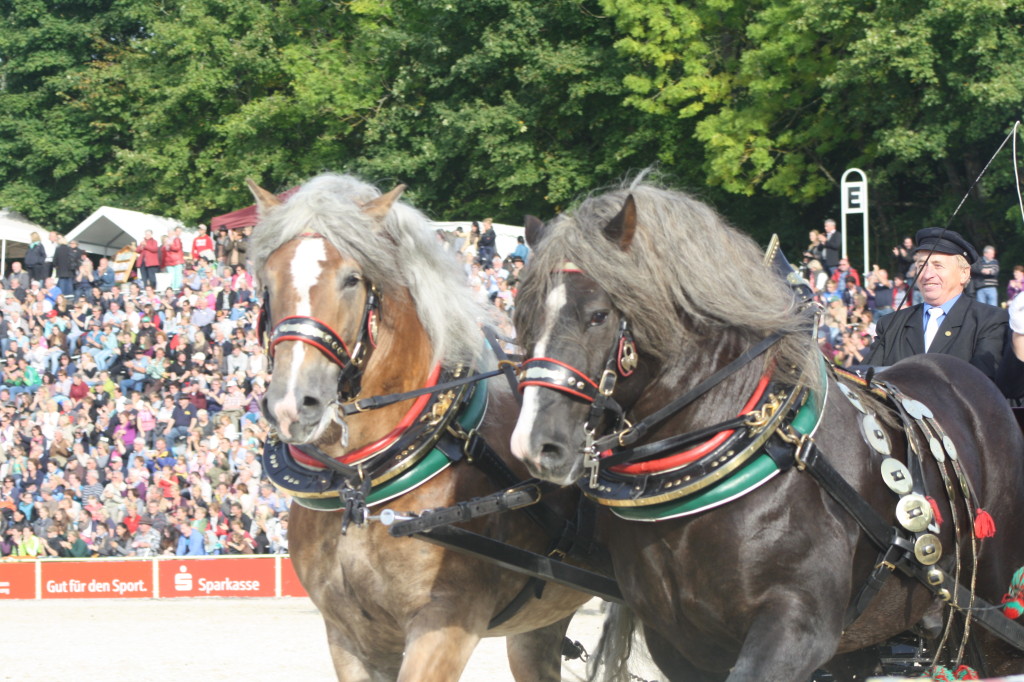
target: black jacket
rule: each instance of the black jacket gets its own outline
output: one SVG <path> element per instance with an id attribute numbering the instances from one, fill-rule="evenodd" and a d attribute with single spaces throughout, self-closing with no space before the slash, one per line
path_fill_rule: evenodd
<path id="1" fill-rule="evenodd" d="M 944 319 L 928 352 L 948 354 L 969 362 L 997 383 L 1008 397 L 1015 397 L 1024 392 L 1024 365 L 1013 355 L 1009 341 L 1008 313 L 1003 309 L 981 303 L 965 295 L 961 295 Z M 868 365 L 889 366 L 909 356 L 924 353 L 924 304 L 919 304 L 879 318 L 876 328 L 876 337 L 865 360 Z"/>

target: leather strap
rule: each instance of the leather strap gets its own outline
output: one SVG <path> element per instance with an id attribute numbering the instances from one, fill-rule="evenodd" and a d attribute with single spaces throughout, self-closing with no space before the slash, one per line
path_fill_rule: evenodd
<path id="1" fill-rule="evenodd" d="M 947 590 L 950 596 L 950 605 L 963 612 L 973 603 L 970 617 L 991 633 L 1019 650 L 1024 652 L 1024 626 L 1004 616 L 1000 609 L 969 591 L 936 566 L 926 567 L 911 558 L 913 552 L 904 547 L 899 557 L 893 564 L 907 576 L 915 578 L 937 595 L 943 590 Z M 900 543 L 894 528 L 884 520 L 832 466 L 823 456 L 816 444 L 806 438 L 798 454 L 798 466 L 802 463 L 807 472 L 853 517 L 876 546 L 885 550 Z M 930 580 L 931 576 L 938 576 L 942 579 L 937 581 Z"/>
<path id="2" fill-rule="evenodd" d="M 594 448 L 599 452 L 619 446 L 627 446 L 636 442 L 644 436 L 650 428 L 659 424 L 674 415 L 732 375 L 748 363 L 763 353 L 783 337 L 783 333 L 775 333 L 763 339 L 681 396 L 634 424 L 624 432 L 603 437 L 594 442 Z"/>
<path id="3" fill-rule="evenodd" d="M 624 599 L 617 583 L 613 578 L 577 567 L 558 560 L 503 543 L 497 540 L 455 527 L 443 527 L 414 535 L 419 539 L 467 554 L 510 570 L 535 577 L 548 582 L 553 582 L 597 596 L 609 601 L 623 603 Z"/>

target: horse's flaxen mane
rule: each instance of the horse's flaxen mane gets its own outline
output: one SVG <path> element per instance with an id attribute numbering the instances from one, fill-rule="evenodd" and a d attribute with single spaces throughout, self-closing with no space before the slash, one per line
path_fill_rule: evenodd
<path id="1" fill-rule="evenodd" d="M 528 274 L 517 295 L 517 327 L 524 347 L 533 347 L 536 324 L 530 324 L 556 281 L 555 274 L 566 260 L 574 262 L 608 293 L 616 307 L 627 315 L 640 348 L 666 361 L 697 335 L 703 338 L 733 337 L 747 345 L 774 332 L 789 333 L 778 345 L 775 356 L 781 366 L 795 366 L 804 380 L 816 384 L 821 371 L 806 316 L 799 314 L 794 293 L 778 275 L 762 265 L 763 252 L 750 237 L 731 226 L 708 205 L 683 192 L 665 189 L 639 179 L 632 184 L 585 199 L 576 209 L 551 221 L 543 240 L 531 257 Z M 601 230 L 620 210 L 628 194 L 633 194 L 637 209 L 637 231 L 630 248 L 624 252 L 605 238 Z"/>
<path id="2" fill-rule="evenodd" d="M 486 310 L 473 299 L 461 266 L 451 254 L 443 249 L 424 214 L 404 202 L 396 202 L 381 223 L 362 211 L 363 203 L 382 195 L 376 187 L 349 175 L 322 174 L 308 181 L 284 203 L 269 210 L 262 216 L 251 237 L 249 252 L 255 274 L 261 282 L 266 282 L 265 269 L 269 257 L 277 248 L 308 231 L 322 235 L 339 251 L 358 262 L 366 277 L 380 289 L 385 306 L 388 296 L 403 288 L 408 290 L 415 304 L 419 318 L 433 343 L 436 358 L 450 365 L 475 360 L 483 350 L 479 324 L 486 318 Z"/>

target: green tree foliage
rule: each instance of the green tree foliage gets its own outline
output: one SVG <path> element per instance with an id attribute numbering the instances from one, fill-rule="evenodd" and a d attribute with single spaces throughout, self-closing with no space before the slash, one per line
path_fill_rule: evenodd
<path id="1" fill-rule="evenodd" d="M 89 68 L 89 63 L 113 46 L 126 44 L 141 31 L 136 19 L 112 0 L 7 0 L 0 3 L 0 205 L 13 207 L 48 225 L 64 228 L 85 217 L 108 198 L 100 180 L 121 132 L 102 123 L 93 112 L 75 102 L 74 84 Z"/>
<path id="2" fill-rule="evenodd" d="M 686 139 L 672 122 L 649 121 L 622 107 L 624 70 L 612 47 L 612 23 L 595 13 L 592 3 L 558 0 L 539 2 L 509 2 L 502 0 L 393 0 L 394 18 L 379 36 L 390 58 L 386 101 L 367 126 L 364 149 L 356 167 L 371 177 L 392 177 L 409 183 L 417 201 L 436 214 L 491 215 L 518 222 L 523 212 L 550 213 L 588 190 L 620 179 L 628 170 L 636 171 L 656 160 L 658 139 L 665 148 Z"/>
<path id="3" fill-rule="evenodd" d="M 345 46 L 353 31 L 364 29 L 359 12 L 328 3 L 300 1 L 270 4 L 248 0 L 187 0 L 162 6 L 146 18 L 149 35 L 110 63 L 94 64 L 96 83 L 82 83 L 81 96 L 108 110 L 121 110 L 120 120 L 130 131 L 129 143 L 118 148 L 108 179 L 122 200 L 149 212 L 175 206 L 175 216 L 194 223 L 249 201 L 243 178 L 250 176 L 282 185 L 303 177 L 352 154 L 352 121 L 374 105 L 378 89 L 368 82 L 373 72 L 363 60 L 352 58 Z"/>
<path id="4" fill-rule="evenodd" d="M 837 215 L 838 175 L 855 165 L 869 172 L 876 245 L 884 262 L 890 241 L 925 224 L 943 224 L 1021 111 L 1024 0 L 873 0 L 862 4 L 828 0 L 518 0 L 74 0 L 0 0 L 0 203 L 65 232 L 102 204 L 154 212 L 196 223 L 249 203 L 245 176 L 280 191 L 322 170 L 354 171 L 381 185 L 405 181 L 415 202 L 437 217 L 489 215 L 514 222 L 525 212 L 549 215 L 592 189 L 608 185 L 654 164 L 670 183 L 695 190 L 760 239 L 777 230 L 795 250 L 826 215 Z M 976 240 L 1005 244 L 1010 225 L 1018 225 L 1010 153 L 1001 155 L 953 225 Z"/>
<path id="5" fill-rule="evenodd" d="M 910 3 L 897 0 L 851 3 L 835 0 L 735 1 L 711 0 L 685 7 L 672 0 L 602 0 L 623 34 L 616 47 L 635 64 L 625 82 L 632 91 L 628 101 L 640 111 L 696 121 L 696 135 L 704 147 L 704 167 L 709 182 L 739 194 L 769 193 L 806 204 L 835 193 L 840 172 L 856 165 L 869 171 L 876 218 L 886 234 L 944 222 L 1020 113 L 1024 90 L 1021 22 L 1024 5 L 1020 0 L 922 0 Z M 1006 176 L 1011 162 L 1005 155 L 978 197 L 985 199 L 964 212 L 968 230 L 988 239 L 993 220 L 1004 220 L 1014 191 Z"/>

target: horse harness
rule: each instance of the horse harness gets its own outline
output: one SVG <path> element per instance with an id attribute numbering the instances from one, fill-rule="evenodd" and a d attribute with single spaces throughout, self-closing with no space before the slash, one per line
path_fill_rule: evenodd
<path id="1" fill-rule="evenodd" d="M 823 384 L 817 391 L 777 385 L 768 371 L 736 419 L 643 445 L 633 446 L 650 428 L 676 413 L 768 349 L 780 336 L 770 335 L 691 390 L 636 424 L 629 424 L 611 396 L 617 379 L 633 372 L 639 359 L 624 318 L 601 375 L 596 379 L 554 358 L 530 358 L 523 362 L 521 388 L 532 384 L 561 392 L 592 404 L 585 430 L 585 475 L 577 482 L 583 493 L 625 519 L 653 522 L 700 513 L 743 496 L 790 467 L 807 473 L 852 516 L 881 554 L 873 570 L 847 607 L 845 627 L 855 622 L 895 569 L 920 582 L 951 609 L 944 631 L 943 644 L 955 610 L 966 618 L 958 658 L 962 655 L 972 619 L 1017 649 L 1024 652 L 1024 628 L 974 593 L 978 556 L 977 540 L 995 532 L 989 514 L 971 507 L 979 501 L 952 442 L 924 403 L 904 395 L 898 388 L 885 382 L 873 385 L 878 396 L 889 403 L 902 422 L 907 440 L 907 465 L 892 457 L 891 444 L 876 418 L 849 388 L 837 380 L 838 387 L 860 413 L 861 438 L 882 458 L 882 480 L 898 497 L 894 524 L 884 519 L 826 459 L 813 438 L 823 414 L 828 384 L 823 370 Z M 934 458 L 950 504 L 954 535 L 953 575 L 937 565 L 942 555 L 938 511 L 924 488 L 924 454 Z M 968 531 L 971 544 L 970 589 L 961 585 L 960 539 Z M 957 512 L 959 498 L 966 504 L 967 516 L 963 525 Z M 600 435 L 596 426 L 609 421 L 614 426 Z M 679 454 L 678 449 L 699 441 L 704 444 Z M 566 272 L 579 272 L 575 265 L 567 264 Z"/>
<path id="2" fill-rule="evenodd" d="M 342 535 L 352 522 L 359 526 L 373 518 L 391 526 L 392 536 L 414 536 L 489 559 L 530 576 L 517 596 L 488 623 L 491 629 L 511 619 L 532 597 L 540 598 L 548 577 L 568 576 L 557 581 L 607 598 L 622 600 L 612 579 L 562 563 L 567 556 L 596 558 L 602 551 L 593 541 L 596 508 L 581 498 L 575 518 L 566 519 L 541 498 L 545 482 L 520 480 L 477 431 L 487 411 L 488 391 L 482 380 L 504 374 L 518 399 L 515 374 L 494 330 L 485 329 L 485 337 L 499 361 L 498 370 L 477 373 L 462 365 L 451 370 L 436 367 L 427 386 L 413 391 L 358 399 L 363 371 L 376 344 L 380 298 L 376 288 L 370 284 L 356 342 L 351 351 L 340 335 L 324 322 L 308 316 L 286 316 L 268 334 L 269 292 L 265 291 L 259 326 L 270 359 L 277 344 L 287 340 L 310 344 L 340 367 L 337 398 L 332 404 L 334 421 L 342 428 L 342 441 L 347 441 L 346 417 L 415 398 L 415 403 L 389 437 L 340 458 L 332 457 L 313 444 L 290 445 L 273 435 L 266 441 L 263 457 L 266 473 L 275 485 L 287 491 L 300 505 L 317 510 L 343 510 Z M 408 515 L 385 509 L 378 515 L 369 515 L 369 509 L 405 494 L 462 460 L 474 465 L 487 476 L 500 492 L 445 508 Z M 462 529 L 440 527 L 512 509 L 522 509 L 551 541 L 546 555 L 538 555 Z"/>

